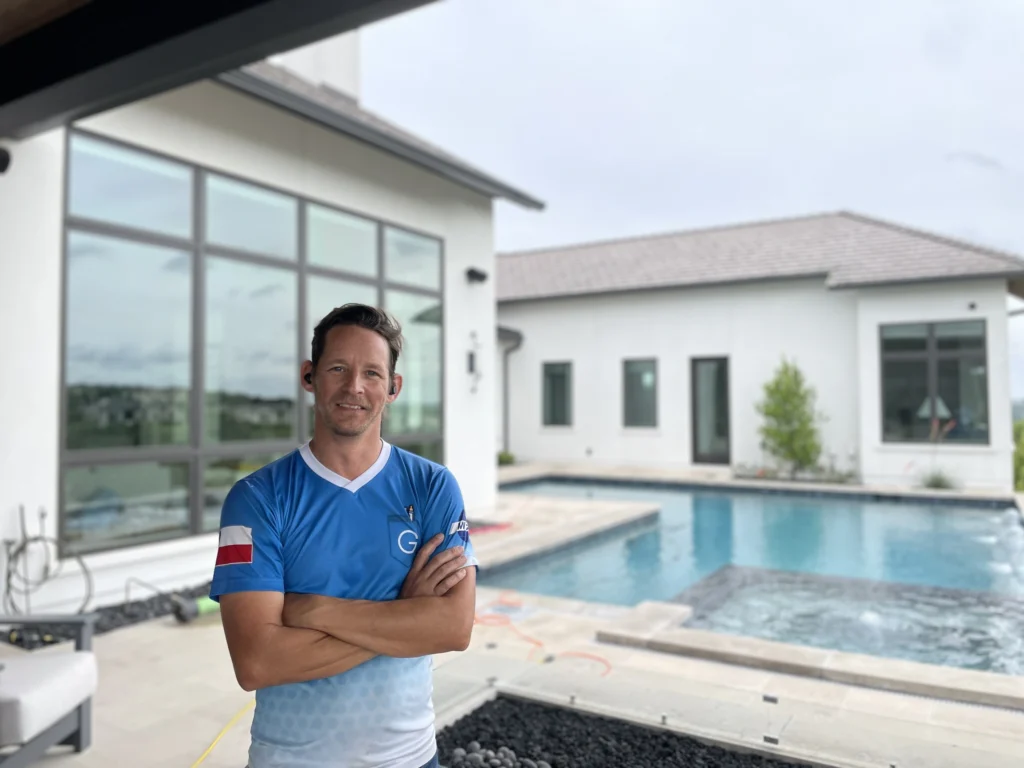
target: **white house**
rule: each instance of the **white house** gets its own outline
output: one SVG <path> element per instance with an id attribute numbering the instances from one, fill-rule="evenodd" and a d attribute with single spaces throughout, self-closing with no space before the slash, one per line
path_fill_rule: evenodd
<path id="1" fill-rule="evenodd" d="M 872 485 L 905 486 L 920 484 L 927 473 L 941 469 L 962 487 L 1007 492 L 1012 488 L 1012 436 L 1008 349 L 1007 294 L 1024 295 L 1024 261 L 1002 253 L 850 213 L 840 213 L 498 255 L 498 362 L 503 365 L 496 397 L 506 397 L 497 419 L 498 444 L 521 461 L 536 460 L 715 468 L 768 465 L 758 431 L 762 419 L 754 407 L 783 358 L 796 362 L 816 391 L 824 449 L 823 461 Z"/>
<path id="2" fill-rule="evenodd" d="M 358 42 L 352 33 L 79 121 L 20 142 L 4 142 L 12 161 L 0 183 L 0 536 L 17 544 L 23 538 L 18 510 L 24 508 L 28 535 L 42 534 L 58 541 L 62 570 L 31 597 L 32 611 L 76 609 L 86 589 L 77 558 L 82 557 L 93 580 L 93 607 L 121 601 L 131 577 L 163 589 L 201 584 L 211 576 L 220 501 L 236 479 L 302 443 L 310 433 L 309 402 L 299 386 L 299 362 L 308 357 L 312 326 L 328 310 L 347 301 L 382 303 L 405 324 L 404 393 L 387 418 L 387 439 L 452 467 L 470 509 L 494 505 L 496 490 L 493 425 L 494 388 L 478 386 L 477 378 L 493 375 L 495 310 L 492 202 L 498 196 L 535 209 L 542 203 L 359 107 Z M 40 577 L 44 550 L 37 545 L 17 568 Z M 135 583 L 132 596 L 147 596 Z"/>

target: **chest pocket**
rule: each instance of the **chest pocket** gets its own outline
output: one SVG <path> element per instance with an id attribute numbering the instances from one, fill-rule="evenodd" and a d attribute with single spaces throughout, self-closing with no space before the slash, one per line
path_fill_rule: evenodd
<path id="1" fill-rule="evenodd" d="M 391 514 L 388 519 L 389 552 L 392 558 L 407 569 L 411 566 L 416 553 L 421 545 L 421 535 L 418 523 L 409 520 L 407 516 L 396 514 Z"/>

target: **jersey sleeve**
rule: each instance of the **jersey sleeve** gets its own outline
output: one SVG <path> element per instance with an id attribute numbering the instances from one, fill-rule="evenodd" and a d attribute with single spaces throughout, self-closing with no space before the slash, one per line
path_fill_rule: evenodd
<path id="1" fill-rule="evenodd" d="M 436 554 L 456 546 L 463 546 L 468 565 L 479 566 L 469 534 L 469 526 L 465 512 L 465 507 L 460 487 L 451 471 L 443 467 L 432 479 L 428 500 L 428 512 L 423 540 L 427 541 L 440 533 L 444 533 L 444 540 L 435 551 Z"/>
<path id="2" fill-rule="evenodd" d="M 222 508 L 219 541 L 210 592 L 210 597 L 218 602 L 220 596 L 227 593 L 249 591 L 284 591 L 282 546 L 278 518 L 262 493 L 246 478 L 234 485 L 227 495 Z"/>

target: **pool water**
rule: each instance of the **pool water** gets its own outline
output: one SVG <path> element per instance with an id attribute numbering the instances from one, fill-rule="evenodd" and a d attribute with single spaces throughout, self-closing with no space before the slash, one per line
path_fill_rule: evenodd
<path id="1" fill-rule="evenodd" d="M 481 574 L 480 584 L 537 593 L 631 606 L 645 600 L 669 601 L 726 566 L 825 577 L 842 577 L 905 587 L 895 591 L 860 592 L 833 579 L 810 579 L 769 589 L 749 580 L 693 620 L 696 626 L 796 643 L 974 668 L 1013 671 L 996 661 L 1012 653 L 1024 674 L 1020 644 L 1024 631 L 1024 529 L 1016 509 L 745 492 L 737 493 L 592 483 L 541 481 L 504 490 L 561 497 L 654 502 L 660 506 L 659 520 L 590 543 Z M 940 589 L 938 604 L 914 595 L 913 587 Z M 862 632 L 836 631 L 851 622 Z M 971 593 L 992 599 L 970 600 Z"/>

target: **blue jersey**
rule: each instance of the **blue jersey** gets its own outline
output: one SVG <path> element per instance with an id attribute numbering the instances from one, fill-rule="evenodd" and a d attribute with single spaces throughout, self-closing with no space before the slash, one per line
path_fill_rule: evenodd
<path id="1" fill-rule="evenodd" d="M 436 552 L 462 544 L 469 564 L 476 566 L 459 486 L 448 469 L 383 442 L 380 456 L 366 472 L 353 480 L 345 479 L 320 463 L 306 445 L 234 484 L 222 508 L 220 544 L 210 597 L 241 591 L 273 591 L 316 594 L 348 599 L 391 600 L 397 598 L 419 545 L 442 531 L 447 536 Z M 435 755 L 435 743 L 431 657 L 401 658 L 378 656 L 352 670 L 332 677 L 257 690 L 249 759 L 251 768 L 334 766 L 341 768 L 419 768 Z"/>

